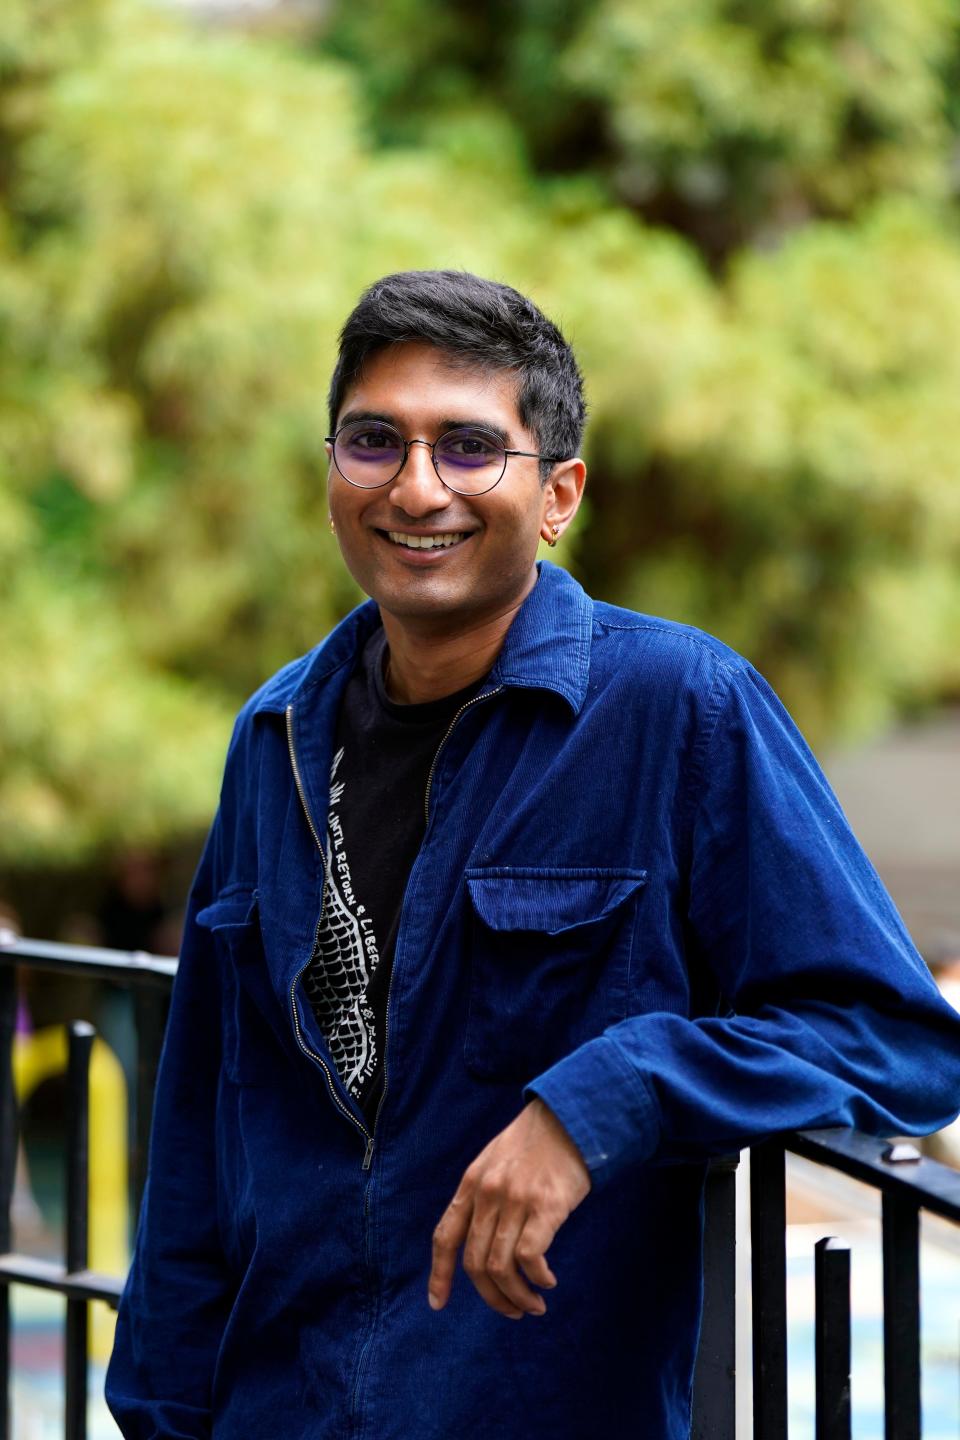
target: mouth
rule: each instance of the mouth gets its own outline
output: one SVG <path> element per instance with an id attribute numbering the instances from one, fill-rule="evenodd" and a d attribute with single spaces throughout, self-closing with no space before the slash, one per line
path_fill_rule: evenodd
<path id="1" fill-rule="evenodd" d="M 428 534 L 416 534 L 405 532 L 380 530 L 377 532 L 392 545 L 406 551 L 415 551 L 419 553 L 447 551 L 459 547 L 468 539 L 471 532 L 447 532 Z"/>

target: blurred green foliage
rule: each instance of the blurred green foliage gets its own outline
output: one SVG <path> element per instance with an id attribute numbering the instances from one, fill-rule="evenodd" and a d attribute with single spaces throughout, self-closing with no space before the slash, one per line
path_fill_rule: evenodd
<path id="1" fill-rule="evenodd" d="M 582 358 L 591 406 L 589 507 L 561 557 L 602 597 L 703 625 L 747 653 L 767 673 L 814 741 L 881 723 L 894 709 L 960 688 L 960 416 L 960 246 L 952 210 L 957 137 L 950 97 L 957 52 L 955 6 L 935 0 L 737 4 L 711 0 L 532 0 L 482 7 L 417 0 L 334 6 L 309 44 L 203 30 L 134 0 L 11 0 L 0 19 L 0 617 L 10 681 L 0 713 L 0 857 L 8 866 L 71 862 L 132 842 L 164 843 L 202 827 L 211 812 L 232 711 L 274 667 L 314 643 L 356 598 L 328 536 L 323 485 L 326 388 L 338 327 L 363 284 L 391 269 L 453 265 L 506 280 L 529 292 L 563 327 Z"/>
<path id="2" fill-rule="evenodd" d="M 617 199 L 651 219 L 683 231 L 714 261 L 746 242 L 817 216 L 846 217 L 893 191 L 935 201 L 951 197 L 954 188 L 955 140 L 950 114 L 960 13 L 952 0 L 711 0 L 501 0 L 482 7 L 464 0 L 384 0 L 375 8 L 338 0 L 320 41 L 323 51 L 346 57 L 360 74 L 375 135 L 386 143 L 424 143 L 468 108 L 497 117 L 508 114 L 531 165 L 538 173 L 588 171 L 604 178 Z"/>

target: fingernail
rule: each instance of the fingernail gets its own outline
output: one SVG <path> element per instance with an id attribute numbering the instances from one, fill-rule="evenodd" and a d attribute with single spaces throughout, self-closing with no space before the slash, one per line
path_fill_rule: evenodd
<path id="1" fill-rule="evenodd" d="M 428 1294 L 428 1301 L 430 1308 L 436 1311 L 442 1308 L 440 1299 L 430 1291 Z"/>

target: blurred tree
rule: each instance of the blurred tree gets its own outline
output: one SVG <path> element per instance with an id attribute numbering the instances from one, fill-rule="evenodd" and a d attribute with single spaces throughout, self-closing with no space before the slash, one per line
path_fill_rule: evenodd
<path id="1" fill-rule="evenodd" d="M 560 214 L 578 206 L 619 243 L 593 253 L 578 240 L 570 268 L 562 244 L 546 246 L 555 269 L 540 269 L 587 362 L 594 416 L 589 436 L 591 524 L 577 551 L 580 571 L 595 591 L 706 625 L 747 651 L 772 676 L 813 736 L 879 724 L 897 702 L 957 688 L 960 644 L 956 451 L 951 396 L 956 355 L 948 314 L 958 279 L 955 221 L 948 207 L 957 190 L 959 10 L 948 0 L 920 0 L 906 7 L 884 0 L 682 0 L 526 0 L 483 7 L 432 0 L 386 0 L 375 12 L 337 0 L 322 25 L 318 46 L 355 66 L 372 135 L 383 145 L 444 146 L 469 115 L 474 129 L 513 122 L 511 161 L 535 173 Z M 602 196 L 690 243 L 718 280 L 715 286 L 667 244 L 675 284 L 667 284 L 650 231 L 629 231 L 605 210 Z"/>
<path id="2" fill-rule="evenodd" d="M 145 9 L 101 0 L 67 0 L 60 4 L 15 6 L 4 22 L 2 93 L 5 222 L 0 235 L 0 434 L 3 633 L 17 685 L 1 716 L 0 853 L 10 863 L 81 856 L 98 846 L 165 839 L 203 825 L 210 813 L 237 696 L 323 631 L 347 601 L 321 522 L 322 397 L 340 305 L 336 288 L 326 286 L 319 246 L 327 215 L 323 182 L 336 186 L 352 149 L 348 90 L 338 73 L 309 70 L 242 43 L 206 40 Z"/>
<path id="3" fill-rule="evenodd" d="M 684 325 L 679 305 L 671 321 L 660 285 L 633 280 L 645 303 L 629 311 L 620 292 L 620 322 L 633 332 L 589 367 L 596 401 L 590 439 L 592 523 L 578 556 L 589 589 L 706 627 L 749 655 L 775 684 L 813 739 L 879 726 L 902 704 L 960 691 L 960 419 L 953 399 L 960 376 L 960 259 L 956 239 L 911 205 L 899 203 L 878 208 L 855 226 L 810 226 L 777 252 L 742 254 L 727 286 Z M 623 350 L 639 347 L 626 372 L 637 384 L 632 404 L 624 393 Z M 612 304 L 606 318 L 611 330 L 618 322 Z"/>
<path id="4" fill-rule="evenodd" d="M 589 158 L 587 109 L 556 118 L 554 85 L 575 86 L 606 4 L 503 8 L 511 65 L 538 75 L 544 88 L 522 123 L 494 110 L 501 69 L 481 85 L 470 67 L 487 30 L 483 11 L 447 33 L 451 76 L 435 68 L 426 4 L 383 7 L 383 54 L 376 63 L 305 55 L 269 42 L 197 30 L 132 0 L 13 0 L 0 19 L 0 619 L 14 681 L 0 713 L 0 857 L 7 865 L 74 860 L 125 842 L 160 843 L 201 827 L 211 811 L 232 710 L 276 666 L 316 641 L 355 598 L 325 527 L 325 393 L 338 327 L 362 285 L 389 269 L 452 265 L 503 278 L 530 292 L 565 328 L 583 360 L 592 408 L 590 514 L 563 552 L 598 594 L 709 627 L 756 659 L 815 738 L 883 718 L 891 705 L 960 686 L 956 390 L 960 357 L 960 243 L 928 191 L 873 205 L 863 185 L 848 220 L 809 223 L 776 249 L 739 251 L 718 279 L 692 239 L 648 224 L 610 196 L 608 150 Z M 363 138 L 361 96 L 401 108 L 409 53 L 437 90 L 387 147 Z M 584 141 L 576 173 L 535 177 L 530 165 L 568 122 Z M 546 61 L 561 54 L 558 81 Z"/>
<path id="5" fill-rule="evenodd" d="M 815 216 L 846 216 L 891 191 L 941 200 L 956 193 L 955 130 L 949 119 L 960 13 L 950 0 L 857 0 L 603 0 L 518 0 L 477 7 L 462 0 L 388 0 L 373 9 L 337 0 L 323 26 L 320 46 L 357 66 L 374 132 L 387 142 L 421 141 L 466 105 L 511 115 L 537 172 L 602 174 L 617 198 L 646 218 L 686 233 L 713 262 L 753 237 L 769 235 Z"/>

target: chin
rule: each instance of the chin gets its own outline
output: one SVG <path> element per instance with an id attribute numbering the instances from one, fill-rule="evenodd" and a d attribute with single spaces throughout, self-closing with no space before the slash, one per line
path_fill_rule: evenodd
<path id="1" fill-rule="evenodd" d="M 472 597 L 458 596 L 447 594 L 413 594 L 387 589 L 381 589 L 372 595 L 381 609 L 400 619 L 416 619 L 440 618 L 464 613 L 476 607 L 471 602 Z"/>

